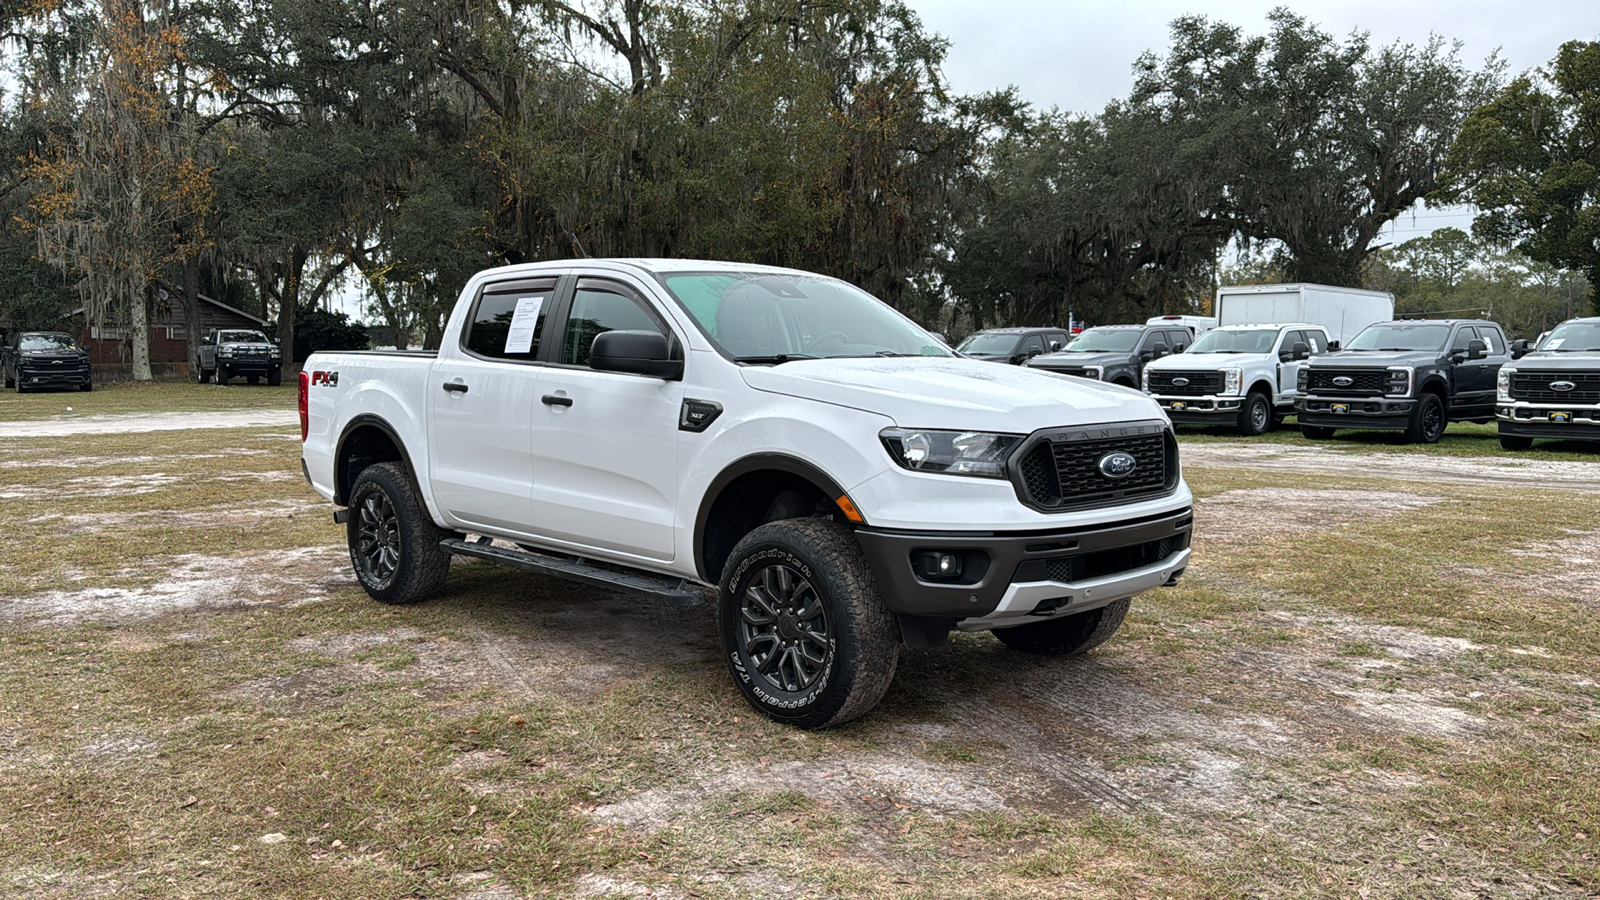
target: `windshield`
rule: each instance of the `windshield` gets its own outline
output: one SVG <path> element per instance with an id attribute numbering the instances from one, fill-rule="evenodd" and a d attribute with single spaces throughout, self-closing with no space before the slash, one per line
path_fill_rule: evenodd
<path id="1" fill-rule="evenodd" d="M 1369 326 L 1349 342 L 1344 349 L 1362 351 L 1438 351 L 1443 348 L 1450 331 L 1450 325 L 1434 323 L 1427 324 L 1419 323 L 1391 322 Z"/>
<path id="2" fill-rule="evenodd" d="M 61 333 L 40 333 L 36 334 L 24 334 L 20 336 L 20 351 L 70 351 L 78 349 L 75 340 L 69 335 Z"/>
<path id="3" fill-rule="evenodd" d="M 1091 328 L 1084 331 L 1065 348 L 1063 352 L 1081 353 L 1094 352 L 1131 352 L 1142 334 L 1142 330 L 1126 329 Z"/>
<path id="4" fill-rule="evenodd" d="M 721 350 L 741 362 L 780 363 L 794 359 L 887 356 L 951 356 L 938 340 L 881 301 L 844 282 L 820 276 L 795 273 L 735 272 L 673 274 L 663 277 L 664 284 Z"/>
<path id="5" fill-rule="evenodd" d="M 1002 355 L 1011 353 L 1020 338 L 1018 333 L 979 332 L 969 336 L 958 345 L 956 349 L 963 353 L 983 355 Z"/>
<path id="6" fill-rule="evenodd" d="M 1600 352 L 1600 322 L 1570 322 L 1559 326 L 1553 330 L 1539 347 L 1541 351 L 1562 352 Z"/>
<path id="7" fill-rule="evenodd" d="M 1222 330 L 1213 329 L 1197 339 L 1187 352 L 1191 354 L 1222 353 L 1267 353 L 1271 351 L 1279 335 L 1279 329 Z"/>
<path id="8" fill-rule="evenodd" d="M 257 331 L 225 331 L 218 334 L 218 343 L 267 343 L 268 341 L 262 333 Z"/>

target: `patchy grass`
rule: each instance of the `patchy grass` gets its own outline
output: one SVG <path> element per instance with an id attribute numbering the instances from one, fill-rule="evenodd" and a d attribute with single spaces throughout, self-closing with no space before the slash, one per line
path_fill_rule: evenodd
<path id="1" fill-rule="evenodd" d="M 19 394 L 12 390 L 0 391 L 0 421 L 30 421 L 54 418 L 82 418 L 107 415 L 141 413 L 202 412 L 247 409 L 295 409 L 297 388 L 291 376 L 277 388 L 265 384 L 249 385 L 240 377 L 223 386 L 181 382 L 125 382 L 95 385 L 93 392 L 66 390 Z"/>
<path id="2" fill-rule="evenodd" d="M 1592 573 L 1600 564 L 1600 498 L 1591 493 L 1426 480 L 1427 451 L 1410 478 L 1380 478 L 1353 463 L 1332 474 L 1199 466 L 1188 473 L 1198 497 L 1196 557 L 1182 585 L 1142 596 L 1118 637 L 1084 659 L 1047 661 L 1015 654 L 985 635 L 959 635 L 944 649 L 905 652 L 889 698 L 871 717 L 827 733 L 800 733 L 752 716 L 720 662 L 711 611 L 670 609 L 485 564 L 457 563 L 440 598 L 421 607 L 383 608 L 355 588 L 330 511 L 300 479 L 295 436 L 280 428 L 9 440 L 0 457 L 0 807 L 0 894 L 28 897 L 426 896 L 477 900 L 546 896 L 772 897 L 1581 896 L 1600 892 L 1600 597 Z M 266 397 L 266 389 L 161 386 L 123 410 L 169 409 L 167 387 Z"/>
<path id="3" fill-rule="evenodd" d="M 1526 459 L 1545 460 L 1600 461 L 1600 442 L 1584 441 L 1537 440 L 1531 450 L 1509 454 L 1499 446 L 1497 425 L 1466 422 L 1451 422 L 1440 440 L 1434 444 L 1409 443 L 1401 432 L 1389 431 L 1341 430 L 1329 441 L 1307 441 L 1300 433 L 1292 415 L 1284 425 L 1264 435 L 1244 439 L 1234 428 L 1221 426 L 1187 425 L 1175 426 L 1181 443 L 1229 443 L 1241 441 L 1266 444 L 1308 445 L 1333 449 L 1368 450 L 1424 456 L 1487 457 L 1513 456 Z"/>

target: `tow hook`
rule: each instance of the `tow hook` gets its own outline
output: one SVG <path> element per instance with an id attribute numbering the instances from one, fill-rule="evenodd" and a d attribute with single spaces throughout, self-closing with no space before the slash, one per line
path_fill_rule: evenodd
<path id="1" fill-rule="evenodd" d="M 1169 578 L 1160 586 L 1165 587 L 1177 586 L 1180 576 L 1184 573 L 1185 569 L 1179 569 L 1171 574 Z"/>

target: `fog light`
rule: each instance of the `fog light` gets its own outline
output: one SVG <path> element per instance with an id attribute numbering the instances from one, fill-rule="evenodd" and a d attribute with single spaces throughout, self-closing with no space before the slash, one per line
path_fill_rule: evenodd
<path id="1" fill-rule="evenodd" d="M 945 580 L 957 578 L 962 574 L 963 566 L 962 558 L 959 554 L 935 551 L 928 551 L 921 554 L 920 565 L 923 576 L 928 579 Z"/>

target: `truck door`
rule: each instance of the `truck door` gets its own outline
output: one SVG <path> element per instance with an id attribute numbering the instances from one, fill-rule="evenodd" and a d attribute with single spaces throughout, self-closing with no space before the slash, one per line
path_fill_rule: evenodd
<path id="1" fill-rule="evenodd" d="M 1297 381 L 1299 368 L 1303 364 L 1303 360 L 1283 359 L 1284 354 L 1293 349 L 1296 343 L 1305 343 L 1310 349 L 1313 342 L 1304 330 L 1291 330 L 1283 333 L 1275 351 L 1278 355 L 1277 372 L 1277 393 L 1279 402 L 1287 402 L 1297 393 Z"/>
<path id="2" fill-rule="evenodd" d="M 1451 405 L 1451 412 L 1492 411 L 1495 394 L 1495 382 L 1501 360 L 1494 358 L 1505 349 L 1484 335 L 1489 329 L 1461 326 L 1451 343 L 1451 357 L 1455 380 L 1455 390 Z M 1491 357 L 1475 359 L 1465 359 L 1469 342 L 1473 340 L 1483 340 Z M 1454 362 L 1459 357 L 1462 362 Z"/>
<path id="3" fill-rule="evenodd" d="M 540 535 L 576 545 L 623 551 L 665 561 L 673 558 L 678 472 L 679 417 L 684 394 L 684 382 L 626 373 L 596 371 L 587 365 L 594 337 L 609 330 L 653 330 L 673 337 L 665 320 L 637 290 L 620 281 L 597 277 L 581 277 L 553 335 L 559 339 L 559 353 L 542 372 L 532 414 L 534 467 L 533 520 Z"/>
<path id="4" fill-rule="evenodd" d="M 488 284 L 480 293 L 464 325 L 459 352 L 442 353 L 426 386 L 431 450 L 430 469 L 436 501 L 460 523 L 513 532 L 526 531 L 530 520 L 533 477 L 532 422 L 537 403 L 536 381 L 543 366 L 538 360 L 543 331 L 549 327 L 547 313 L 556 296 L 556 276 Z"/>

